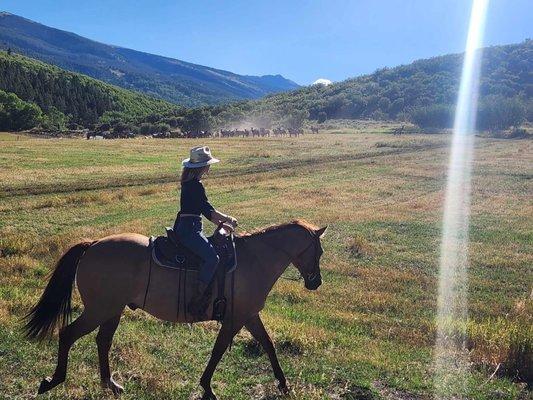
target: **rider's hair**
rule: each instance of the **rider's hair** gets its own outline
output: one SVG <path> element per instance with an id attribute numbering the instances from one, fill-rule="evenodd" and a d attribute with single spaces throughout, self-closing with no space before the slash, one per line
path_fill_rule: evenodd
<path id="1" fill-rule="evenodd" d="M 209 167 L 209 165 L 206 166 L 198 168 L 192 168 L 184 167 L 182 171 L 181 178 L 181 184 L 182 184 L 193 179 L 197 179 L 200 180 L 204 174 L 208 171 Z"/>

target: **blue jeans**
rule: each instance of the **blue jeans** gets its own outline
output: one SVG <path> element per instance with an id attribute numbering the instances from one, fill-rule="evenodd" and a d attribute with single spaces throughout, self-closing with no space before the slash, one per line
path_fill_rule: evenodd
<path id="1" fill-rule="evenodd" d="M 202 231 L 202 223 L 201 218 L 189 217 L 180 217 L 176 223 L 174 229 L 181 243 L 198 256 L 202 261 L 200 267 L 198 280 L 208 285 L 212 279 L 219 261 L 219 258 L 215 250 Z"/>

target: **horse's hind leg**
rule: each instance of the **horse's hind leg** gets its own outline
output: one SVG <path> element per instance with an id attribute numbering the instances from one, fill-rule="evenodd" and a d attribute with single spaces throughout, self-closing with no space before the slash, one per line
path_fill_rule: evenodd
<path id="1" fill-rule="evenodd" d="M 101 382 L 102 387 L 111 389 L 114 395 L 117 396 L 123 392 L 123 387 L 114 381 L 111 376 L 109 361 L 109 352 L 111 347 L 113 336 L 118 326 L 121 317 L 121 313 L 102 324 L 96 337 L 96 341 L 98 348 L 99 364 L 100 368 Z"/>
<path id="2" fill-rule="evenodd" d="M 98 322 L 85 311 L 77 318 L 77 319 L 67 326 L 62 329 L 59 334 L 59 345 L 57 365 L 52 378 L 45 378 L 41 383 L 38 392 L 40 394 L 44 393 L 58 385 L 64 381 L 66 377 L 68 357 L 68 354 L 71 347 L 78 339 L 94 330 L 98 326 Z"/>

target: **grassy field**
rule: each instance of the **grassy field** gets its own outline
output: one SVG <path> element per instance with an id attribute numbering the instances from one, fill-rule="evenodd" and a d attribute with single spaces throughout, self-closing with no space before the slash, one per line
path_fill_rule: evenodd
<path id="1" fill-rule="evenodd" d="M 330 227 L 324 241 L 323 273 L 325 282 L 317 292 L 306 292 L 301 282 L 280 280 L 269 298 L 262 316 L 275 342 L 296 399 L 428 399 L 432 397 L 432 347 L 434 340 L 438 254 L 449 135 L 419 135 L 391 136 L 380 125 L 288 139 L 214 139 L 205 141 L 223 162 L 215 166 L 205 184 L 215 206 L 236 216 L 245 230 L 299 218 Z M 19 399 L 33 398 L 41 378 L 54 372 L 57 340 L 39 345 L 25 341 L 19 331 L 19 319 L 40 296 L 50 267 L 66 247 L 82 238 L 96 238 L 112 233 L 127 231 L 161 235 L 163 227 L 172 223 L 177 210 L 179 161 L 198 140 L 140 140 L 95 141 L 56 139 L 45 140 L 0 133 L 0 398 Z M 476 141 L 471 234 L 471 257 L 468 331 L 473 363 L 465 392 L 457 394 L 470 399 L 532 399 L 526 388 L 503 374 L 519 356 L 532 355 L 533 222 L 533 150 L 531 141 L 480 139 Z M 197 384 L 217 332 L 216 323 L 187 326 L 162 323 L 140 312 L 127 311 L 118 329 L 110 358 L 116 379 L 126 387 L 124 399 L 196 399 L 201 392 Z M 278 399 L 268 361 L 246 331 L 241 332 L 214 375 L 214 387 L 221 399 Z M 80 340 L 71 352 L 67 382 L 42 398 L 53 399 L 96 399 L 112 397 L 100 389 L 94 333 Z"/>

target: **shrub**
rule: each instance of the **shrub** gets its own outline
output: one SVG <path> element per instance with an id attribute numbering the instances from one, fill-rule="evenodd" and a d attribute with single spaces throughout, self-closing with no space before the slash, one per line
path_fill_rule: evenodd
<path id="1" fill-rule="evenodd" d="M 525 128 L 514 127 L 509 133 L 507 137 L 513 139 L 525 138 L 529 138 L 531 136 Z"/>
<path id="2" fill-rule="evenodd" d="M 371 118 L 375 120 L 382 121 L 387 120 L 388 118 L 387 114 L 380 110 L 376 110 L 371 114 Z"/>
<path id="3" fill-rule="evenodd" d="M 157 132 L 169 132 L 171 128 L 169 124 L 163 123 L 158 123 L 156 127 Z"/>
<path id="4" fill-rule="evenodd" d="M 142 123 L 139 130 L 142 135 L 148 135 L 156 132 L 156 127 L 154 124 L 150 123 Z"/>
<path id="5" fill-rule="evenodd" d="M 118 122 L 114 125 L 113 130 L 113 132 L 118 133 L 127 132 L 131 131 L 131 125 L 123 122 Z"/>
<path id="6" fill-rule="evenodd" d="M 294 129 L 298 129 L 302 127 L 304 122 L 309 116 L 309 112 L 305 110 L 294 110 L 289 113 L 289 115 L 285 118 L 284 125 L 285 125 L 290 128 Z"/>
<path id="7" fill-rule="evenodd" d="M 66 126 L 68 122 L 67 116 L 56 108 L 52 106 L 49 110 L 47 114 L 43 117 L 41 125 L 45 129 L 56 131 L 61 131 L 66 130 Z"/>
<path id="8" fill-rule="evenodd" d="M 481 104 L 479 110 L 477 124 L 479 128 L 493 131 L 496 130 L 503 130 L 512 127 L 519 126 L 526 118 L 526 106 L 518 97 L 510 98 L 506 98 L 499 96 L 489 96 Z"/>
<path id="9" fill-rule="evenodd" d="M 444 104 L 437 104 L 428 106 L 415 108 L 410 114 L 410 120 L 415 124 L 422 128 L 447 128 L 453 125 L 454 110 L 453 106 Z"/>
<path id="10" fill-rule="evenodd" d="M 36 126 L 40 123 L 42 116 L 42 110 L 35 104 L 23 101 L 14 94 L 5 92 L 0 90 L 0 130 L 14 131 L 18 131 L 32 128 Z"/>

